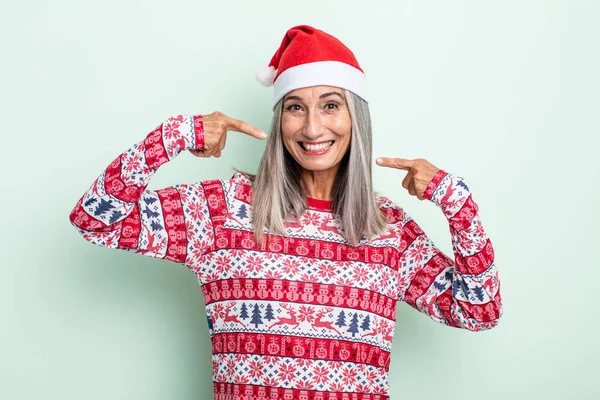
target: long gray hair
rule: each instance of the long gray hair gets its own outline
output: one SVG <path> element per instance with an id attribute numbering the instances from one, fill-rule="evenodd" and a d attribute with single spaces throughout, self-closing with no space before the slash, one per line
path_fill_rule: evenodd
<path id="1" fill-rule="evenodd" d="M 386 216 L 377 206 L 372 185 L 372 129 L 368 103 L 351 91 L 344 91 L 352 123 L 351 141 L 350 147 L 342 159 L 332 190 L 332 211 L 339 216 L 341 223 L 341 230 L 349 244 L 356 245 L 364 234 L 368 243 L 372 235 L 381 234 L 388 224 Z M 302 169 L 285 147 L 281 136 L 281 120 L 283 109 L 283 99 L 275 105 L 270 134 L 257 173 L 253 175 L 239 170 L 253 180 L 252 220 L 254 229 L 254 237 L 258 243 L 262 244 L 265 229 L 277 234 L 284 234 L 285 223 L 299 219 L 307 207 L 306 194 L 301 185 Z"/>

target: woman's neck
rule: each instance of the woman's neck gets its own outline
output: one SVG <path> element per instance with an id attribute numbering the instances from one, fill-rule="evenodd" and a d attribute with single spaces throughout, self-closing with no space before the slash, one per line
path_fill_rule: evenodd
<path id="1" fill-rule="evenodd" d="M 316 171 L 304 170 L 302 176 L 302 181 L 301 183 L 308 197 L 321 200 L 332 200 L 333 185 L 337 174 L 337 167 L 335 170 L 331 169 L 326 171 Z"/>

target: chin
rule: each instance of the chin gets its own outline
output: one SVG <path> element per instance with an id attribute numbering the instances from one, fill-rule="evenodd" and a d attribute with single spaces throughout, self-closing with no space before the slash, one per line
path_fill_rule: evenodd
<path id="1" fill-rule="evenodd" d="M 299 164 L 304 170 L 309 171 L 326 171 L 335 168 L 339 166 L 339 162 L 338 164 L 326 164 L 326 165 L 318 163 L 299 163 Z"/>

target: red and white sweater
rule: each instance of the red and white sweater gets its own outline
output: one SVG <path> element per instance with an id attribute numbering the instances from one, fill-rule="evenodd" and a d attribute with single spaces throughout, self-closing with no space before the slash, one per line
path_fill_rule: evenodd
<path id="1" fill-rule="evenodd" d="M 330 202 L 308 198 L 308 208 L 298 222 L 287 224 L 285 236 L 268 234 L 261 247 L 254 242 L 252 230 L 252 182 L 243 174 L 236 172 L 230 180 L 211 180 L 150 191 L 145 189 L 157 169 L 186 149 L 203 149 L 202 116 L 179 115 L 166 120 L 139 142 L 117 157 L 99 176 L 76 204 L 70 215 L 70 221 L 87 241 L 106 247 L 126 250 L 183 264 L 195 274 L 204 295 L 210 336 L 213 348 L 212 363 L 215 399 L 303 399 L 307 400 L 352 399 L 389 399 L 388 376 L 397 302 L 403 301 L 441 324 L 476 331 L 495 328 L 502 313 L 498 273 L 494 261 L 494 251 L 478 216 L 478 209 L 463 179 L 440 170 L 429 185 L 424 196 L 439 207 L 448 220 L 453 244 L 454 260 L 442 253 L 403 209 L 383 196 L 377 196 L 378 203 L 389 219 L 388 231 L 367 244 L 364 238 L 357 246 L 350 246 L 339 232 L 339 220 L 332 211 Z"/>

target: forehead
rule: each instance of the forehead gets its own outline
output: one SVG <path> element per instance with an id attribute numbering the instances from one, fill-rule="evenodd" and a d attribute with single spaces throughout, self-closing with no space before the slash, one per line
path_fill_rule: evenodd
<path id="1" fill-rule="evenodd" d="M 305 100 L 313 100 L 317 101 L 322 95 L 333 93 L 337 93 L 343 99 L 345 99 L 344 92 L 341 88 L 332 86 L 318 85 L 320 86 L 314 86 L 296 89 L 289 92 L 284 96 L 284 100 L 287 100 L 289 98 L 299 98 Z"/>

